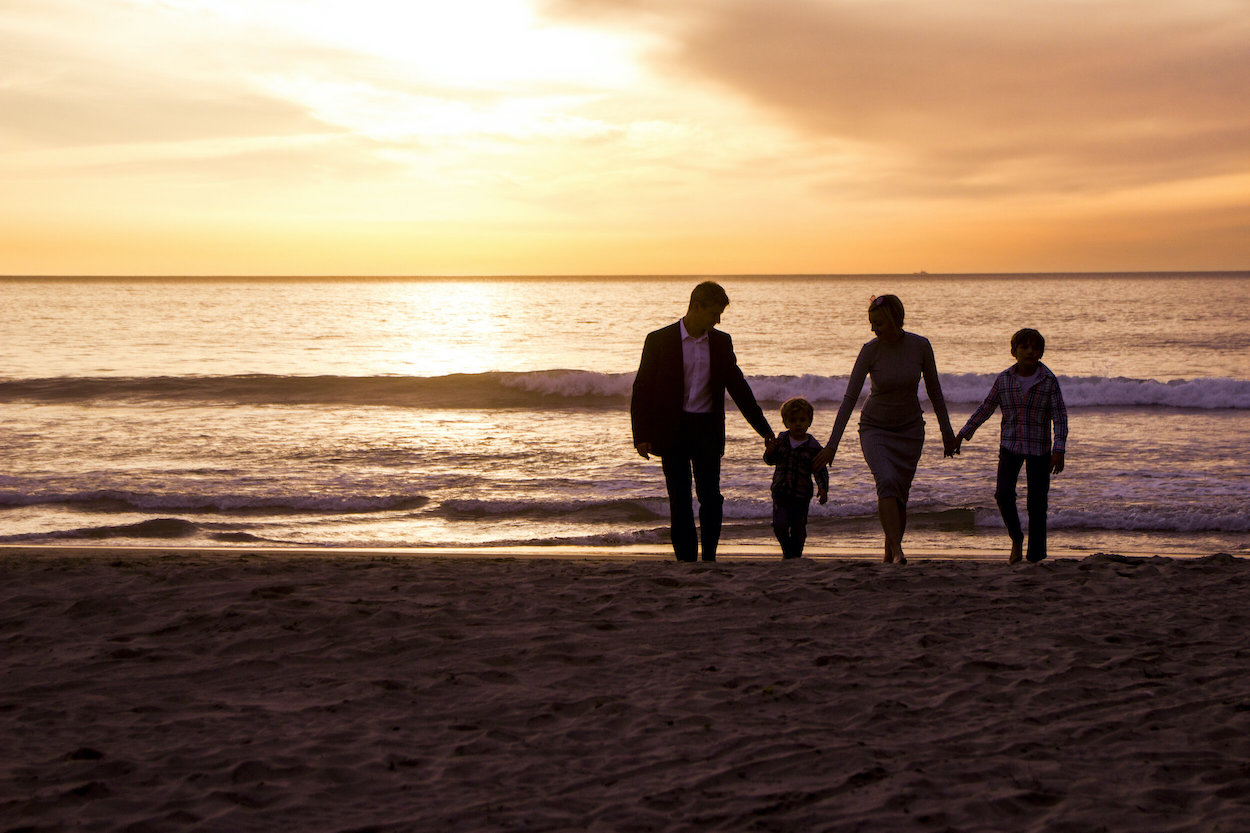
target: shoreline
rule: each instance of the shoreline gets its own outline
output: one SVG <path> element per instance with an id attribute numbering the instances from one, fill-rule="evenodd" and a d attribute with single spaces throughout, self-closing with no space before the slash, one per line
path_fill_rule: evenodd
<path id="1" fill-rule="evenodd" d="M 0 544 L 0 561 L 11 558 L 45 557 L 116 558 L 149 556 L 201 558 L 232 556 L 283 559 L 356 559 L 569 560 L 628 560 L 677 562 L 667 545 L 580 546 L 576 545 L 464 546 L 386 547 L 261 545 L 249 544 L 210 545 L 202 544 L 55 544 Z M 1154 550 L 1083 551 L 1056 547 L 1042 563 L 1081 560 L 1101 554 L 1130 559 L 1161 558 L 1185 561 L 1223 555 L 1244 559 L 1248 556 L 1224 551 L 1177 551 L 1159 547 Z M 998 551 L 984 548 L 919 546 L 905 548 L 909 564 L 929 562 L 1006 563 L 1007 546 Z M 880 562 L 881 547 L 843 547 L 808 546 L 802 558 L 817 562 Z M 717 562 L 782 561 L 777 546 L 721 544 Z"/>

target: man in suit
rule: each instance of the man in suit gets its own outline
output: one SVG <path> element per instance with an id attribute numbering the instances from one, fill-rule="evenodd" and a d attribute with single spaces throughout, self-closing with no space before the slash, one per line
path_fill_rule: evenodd
<path id="1" fill-rule="evenodd" d="M 775 436 L 737 363 L 729 334 L 714 329 L 729 301 L 724 289 L 714 281 L 701 282 L 691 294 L 688 310 L 682 320 L 647 335 L 632 392 L 631 413 L 634 443 L 639 454 L 648 460 L 653 453 L 661 457 L 670 507 L 672 544 L 678 561 L 696 561 L 699 546 L 691 502 L 691 475 L 699 505 L 699 517 L 704 561 L 714 561 L 721 529 L 723 497 L 720 491 L 720 466 L 725 447 L 725 391 L 729 393 L 748 423 L 767 441 Z"/>

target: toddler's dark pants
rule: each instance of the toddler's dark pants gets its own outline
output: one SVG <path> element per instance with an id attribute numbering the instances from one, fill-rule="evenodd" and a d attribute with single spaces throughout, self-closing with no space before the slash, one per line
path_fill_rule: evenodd
<path id="1" fill-rule="evenodd" d="M 802 554 L 807 534 L 806 527 L 809 509 L 810 498 L 786 498 L 773 496 L 773 530 L 782 550 L 783 558 L 800 558 Z"/>

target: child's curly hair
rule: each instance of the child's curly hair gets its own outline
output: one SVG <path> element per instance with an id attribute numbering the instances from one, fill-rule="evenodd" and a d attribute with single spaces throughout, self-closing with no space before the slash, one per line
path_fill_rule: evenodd
<path id="1" fill-rule="evenodd" d="M 802 397 L 794 397 L 785 401 L 780 408 L 780 412 L 783 422 L 788 422 L 793 414 L 800 413 L 805 413 L 809 420 L 814 418 L 814 408 L 810 402 Z"/>

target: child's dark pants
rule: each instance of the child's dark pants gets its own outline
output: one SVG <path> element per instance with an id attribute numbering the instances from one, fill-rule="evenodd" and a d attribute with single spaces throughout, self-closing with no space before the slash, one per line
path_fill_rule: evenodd
<path id="1" fill-rule="evenodd" d="M 773 530 L 782 550 L 783 558 L 800 558 L 802 554 L 807 534 L 806 527 L 809 509 L 810 498 L 798 499 L 777 497 L 773 497 Z"/>
<path id="2" fill-rule="evenodd" d="M 995 497 L 1012 543 L 1021 544 L 1024 539 L 1016 502 L 1016 486 L 1021 468 L 1025 468 L 1027 489 L 1026 508 L 1029 522 L 1027 560 L 1034 562 L 1043 560 L 1046 556 L 1046 519 L 1048 508 L 1048 495 L 1050 476 L 1050 455 L 1020 455 L 1000 446 Z"/>

